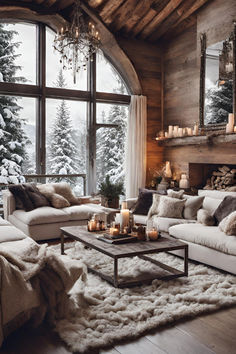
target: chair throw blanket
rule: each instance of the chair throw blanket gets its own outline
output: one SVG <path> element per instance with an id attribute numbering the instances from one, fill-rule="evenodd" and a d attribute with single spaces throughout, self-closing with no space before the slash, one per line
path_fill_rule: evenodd
<path id="1" fill-rule="evenodd" d="M 31 239 L 27 237 L 25 239 L 13 242 L 6 242 L 0 243 L 0 345 L 9 333 L 9 323 L 10 323 L 25 314 L 27 320 L 29 317 L 29 313 L 35 324 L 40 324 L 47 314 L 48 319 L 53 322 L 57 319 L 67 317 L 73 302 L 73 296 L 81 296 L 83 289 L 83 284 L 86 278 L 86 268 L 83 263 L 77 260 L 73 260 L 66 256 L 59 256 L 52 250 L 45 245 L 39 245 Z M 15 330 L 18 325 L 14 324 Z"/>

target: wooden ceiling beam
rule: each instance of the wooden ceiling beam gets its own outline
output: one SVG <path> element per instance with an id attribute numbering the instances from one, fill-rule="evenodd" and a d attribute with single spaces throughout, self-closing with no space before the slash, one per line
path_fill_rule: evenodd
<path id="1" fill-rule="evenodd" d="M 147 25 L 147 24 L 151 22 L 156 15 L 156 11 L 150 8 L 144 15 L 138 23 L 132 28 L 131 33 L 130 33 L 133 38 L 137 36 Z"/>
<path id="2" fill-rule="evenodd" d="M 110 16 L 111 28 L 114 32 L 117 32 L 123 27 L 127 20 L 129 20 L 133 15 L 136 7 L 138 6 L 139 0 L 126 0 L 124 4 L 123 4 Z"/>
<path id="3" fill-rule="evenodd" d="M 151 5 L 153 1 L 151 0 L 139 0 L 139 1 L 133 12 L 133 13 L 129 20 L 124 24 L 123 23 L 123 28 L 124 32 L 129 34 L 129 33 L 134 26 L 144 17 L 149 10 Z"/>
<path id="4" fill-rule="evenodd" d="M 107 18 L 122 5 L 125 1 L 126 0 L 118 0 L 114 1 L 108 0 L 110 1 L 107 1 L 102 9 L 99 13 L 100 16 L 105 23 L 106 23 Z"/>
<path id="5" fill-rule="evenodd" d="M 151 41 L 155 41 L 162 37 L 164 34 L 179 25 L 182 21 L 186 19 L 190 16 L 202 6 L 207 2 L 210 0 L 185 0 L 185 2 L 180 5 L 162 24 L 158 27 L 152 35 L 148 37 Z"/>
<path id="6" fill-rule="evenodd" d="M 42 4 L 42 6 L 48 7 L 48 8 L 52 6 L 56 3 L 57 0 L 44 0 Z"/>
<path id="7" fill-rule="evenodd" d="M 176 37 L 182 33 L 187 29 L 191 27 L 197 22 L 197 18 L 196 14 L 194 14 L 184 20 L 176 26 L 174 27 L 176 28 L 172 28 L 167 32 L 165 34 L 161 39 L 161 40 L 163 43 L 168 41 Z"/>
<path id="8" fill-rule="evenodd" d="M 97 8 L 97 7 L 101 6 L 104 1 L 105 0 L 89 0 L 88 3 L 89 6 L 93 8 Z"/>
<path id="9" fill-rule="evenodd" d="M 183 1 L 184 0 L 171 0 L 164 8 L 160 13 L 156 15 L 150 23 L 142 30 L 140 38 L 145 39 L 163 22 Z"/>

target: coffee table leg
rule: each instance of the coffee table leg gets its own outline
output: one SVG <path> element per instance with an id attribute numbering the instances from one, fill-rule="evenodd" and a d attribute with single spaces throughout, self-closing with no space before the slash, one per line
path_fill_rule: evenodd
<path id="1" fill-rule="evenodd" d="M 184 250 L 184 272 L 187 277 L 188 275 L 188 246 L 187 244 Z"/>
<path id="2" fill-rule="evenodd" d="M 65 234 L 61 233 L 61 255 L 65 254 L 64 253 L 64 235 Z"/>
<path id="3" fill-rule="evenodd" d="M 114 260 L 114 286 L 117 287 L 118 285 L 118 260 L 116 257 Z"/>

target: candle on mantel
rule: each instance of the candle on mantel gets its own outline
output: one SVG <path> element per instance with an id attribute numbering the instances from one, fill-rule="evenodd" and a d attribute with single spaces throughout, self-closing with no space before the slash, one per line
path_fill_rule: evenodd
<path id="1" fill-rule="evenodd" d="M 196 135 L 194 136 L 198 135 L 199 131 L 198 124 L 195 124 L 193 130 L 193 135 Z"/>
<path id="2" fill-rule="evenodd" d="M 168 137 L 171 138 L 173 137 L 173 127 L 174 126 L 170 125 L 168 127 Z"/>
<path id="3" fill-rule="evenodd" d="M 174 125 L 173 132 L 173 136 L 176 137 L 178 136 L 178 131 L 179 127 L 177 124 L 175 127 Z"/>
<path id="4" fill-rule="evenodd" d="M 183 128 L 178 128 L 178 135 L 179 137 L 183 137 Z"/>
<path id="5" fill-rule="evenodd" d="M 192 132 L 192 128 L 187 128 L 187 134 L 188 136 L 192 136 L 193 135 Z"/>
<path id="6" fill-rule="evenodd" d="M 168 138 L 168 132 L 165 132 L 165 138 Z"/>
<path id="7" fill-rule="evenodd" d="M 236 133 L 236 126 L 234 126 L 234 133 Z"/>

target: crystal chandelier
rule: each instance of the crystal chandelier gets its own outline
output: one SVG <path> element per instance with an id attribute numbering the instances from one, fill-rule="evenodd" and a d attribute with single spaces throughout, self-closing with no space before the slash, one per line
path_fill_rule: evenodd
<path id="1" fill-rule="evenodd" d="M 63 69 L 69 69 L 73 70 L 74 83 L 76 83 L 76 74 L 82 69 L 86 69 L 87 63 L 92 56 L 92 54 L 97 52 L 101 45 L 99 33 L 95 28 L 94 24 L 85 21 L 83 11 L 82 13 L 81 4 L 79 0 L 75 0 L 73 13 L 73 17 L 71 25 L 65 27 L 62 27 L 55 37 L 54 42 L 54 49 L 58 51 L 61 55 L 60 60 L 63 66 Z"/>

